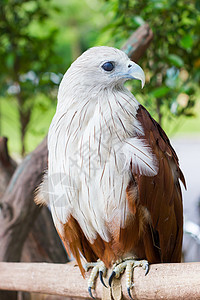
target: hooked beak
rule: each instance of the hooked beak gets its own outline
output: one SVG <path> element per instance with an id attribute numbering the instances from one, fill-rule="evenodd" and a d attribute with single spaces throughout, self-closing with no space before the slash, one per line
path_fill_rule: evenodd
<path id="1" fill-rule="evenodd" d="M 145 82 L 145 75 L 143 70 L 140 66 L 135 63 L 131 61 L 130 62 L 130 63 L 128 67 L 129 69 L 127 73 L 127 79 L 136 79 L 141 81 L 142 87 L 143 89 Z"/>

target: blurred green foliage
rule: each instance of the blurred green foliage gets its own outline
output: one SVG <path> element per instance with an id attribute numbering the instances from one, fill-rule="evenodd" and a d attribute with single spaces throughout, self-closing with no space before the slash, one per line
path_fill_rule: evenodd
<path id="1" fill-rule="evenodd" d="M 0 0 L 0 80 L 1 84 L 0 95 L 0 133 L 9 136 L 12 143 L 12 149 L 19 152 L 19 137 L 22 145 L 20 150 L 22 154 L 33 149 L 47 132 L 52 117 L 55 112 L 57 88 L 62 76 L 73 60 L 89 47 L 96 45 L 110 45 L 120 48 L 135 29 L 147 21 L 154 32 L 154 39 L 146 53 L 139 63 L 146 72 L 146 87 L 141 91 L 138 83 L 128 84 L 139 101 L 144 104 L 154 117 L 170 132 L 169 127 L 175 128 L 178 120 L 182 120 L 182 116 L 192 116 L 199 91 L 198 83 L 200 78 L 200 8 L 199 1 L 175 0 L 83 0 Z M 170 122 L 173 118 L 176 122 Z"/>
<path id="2" fill-rule="evenodd" d="M 6 95 L 17 100 L 17 106 L 20 123 L 20 133 L 22 146 L 21 153 L 23 156 L 25 152 L 25 136 L 30 120 L 35 98 L 39 93 L 49 93 L 57 79 L 49 80 L 53 75 L 58 76 L 52 72 L 57 72 L 57 64 L 53 46 L 55 38 L 56 30 L 46 26 L 46 21 L 49 17 L 49 13 L 53 8 L 49 7 L 48 12 L 45 6 L 49 5 L 49 0 L 40 1 L 4 0 L 0 2 L 0 56 L 1 66 L 0 79 L 2 87 L 0 93 L 1 96 Z M 33 28 L 40 25 L 40 32 L 38 35 Z"/>
<path id="3" fill-rule="evenodd" d="M 111 23 L 104 27 L 104 31 L 99 40 L 104 43 L 119 47 L 130 36 L 131 32 L 139 26 L 147 22 L 150 26 L 154 34 L 154 38 L 147 51 L 140 63 L 145 71 L 146 75 L 147 83 L 142 93 L 137 92 L 136 98 L 143 103 L 159 122 L 169 125 L 169 120 L 184 116 L 193 116 L 194 112 L 194 107 L 199 95 L 200 67 L 200 2 L 197 0 L 146 0 L 142 1 L 138 0 L 105 0 L 104 10 L 109 16 L 112 11 Z"/>
<path id="4" fill-rule="evenodd" d="M 10 135 L 12 139 L 20 136 L 21 142 L 21 154 L 24 155 L 26 151 L 30 151 L 29 143 L 35 145 L 32 141 L 37 134 L 40 138 L 46 133 L 56 105 L 57 88 L 62 76 L 73 60 L 89 47 L 96 35 L 94 28 L 99 26 L 100 18 L 95 18 L 95 14 L 98 10 L 98 5 L 88 6 L 85 1 L 45 0 L 2 0 L 0 3 L 0 57 L 1 65 L 0 80 L 1 84 L 0 95 L 1 99 L 6 99 L 10 105 L 5 105 L 5 101 L 2 100 L 0 104 L 0 134 Z M 18 117 L 15 121 L 16 125 L 12 125 L 13 133 L 17 130 L 17 134 L 12 134 L 9 126 L 11 121 L 10 114 L 14 109 L 18 113 Z M 44 127 L 44 119 L 48 120 Z M 18 146 L 14 149 L 19 151 Z"/>

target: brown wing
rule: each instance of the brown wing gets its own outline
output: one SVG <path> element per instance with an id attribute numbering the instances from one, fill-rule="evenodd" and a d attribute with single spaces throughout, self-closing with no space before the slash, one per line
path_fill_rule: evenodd
<path id="1" fill-rule="evenodd" d="M 183 230 L 183 213 L 181 189 L 180 188 L 179 179 L 185 184 L 184 177 L 179 167 L 179 164 L 177 156 L 171 145 L 169 140 L 165 133 L 159 125 L 150 115 L 143 106 L 140 106 L 138 110 L 137 117 L 143 126 L 146 140 L 152 149 L 153 152 L 156 156 L 159 163 L 159 170 L 157 175 L 153 177 L 138 175 L 133 174 L 133 175 L 138 187 L 138 203 L 143 206 L 146 207 L 151 217 L 151 224 L 148 225 L 143 236 L 143 242 L 146 258 L 151 262 L 177 262 L 181 261 L 181 254 Z"/>

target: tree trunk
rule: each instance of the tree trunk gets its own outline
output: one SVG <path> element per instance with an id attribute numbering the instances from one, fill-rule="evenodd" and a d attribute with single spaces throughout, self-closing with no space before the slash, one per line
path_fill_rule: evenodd
<path id="1" fill-rule="evenodd" d="M 26 262 L 44 262 L 65 263 L 69 261 L 69 260 L 65 250 L 54 226 L 50 211 L 47 207 L 43 207 L 41 211 L 29 233 L 24 245 L 22 253 L 21 261 Z"/>
<path id="2" fill-rule="evenodd" d="M 35 188 L 41 181 L 42 174 L 47 165 L 47 154 L 46 139 L 30 154 L 29 154 L 17 168 L 8 186 L 4 195 L 1 200 L 0 225 L 0 241 L 1 239 L 0 258 L 1 261 L 19 261 L 21 257 L 21 253 L 23 244 L 34 221 L 41 209 L 40 207 L 36 206 L 33 200 Z"/>
<path id="3" fill-rule="evenodd" d="M 26 131 L 28 124 L 30 120 L 31 114 L 31 109 L 30 107 L 28 111 L 24 111 L 23 104 L 25 102 L 21 101 L 21 103 L 18 99 L 19 107 L 20 120 L 21 134 L 21 154 L 23 158 L 24 156 L 26 151 L 25 144 L 25 139 Z"/>
<path id="4" fill-rule="evenodd" d="M 0 137 L 0 200 L 3 195 L 6 189 L 11 177 L 15 170 L 17 166 L 16 162 L 9 156 L 7 144 L 8 140 L 6 137 Z"/>

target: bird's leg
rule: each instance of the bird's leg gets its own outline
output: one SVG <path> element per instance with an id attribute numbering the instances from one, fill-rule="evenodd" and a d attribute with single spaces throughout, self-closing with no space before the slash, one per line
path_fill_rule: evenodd
<path id="1" fill-rule="evenodd" d="M 107 276 L 106 275 L 107 270 L 103 262 L 99 260 L 97 262 L 93 262 L 87 263 L 85 264 L 84 268 L 87 272 L 90 268 L 93 268 L 91 272 L 90 276 L 88 280 L 88 291 L 90 295 L 93 299 L 95 299 L 93 295 L 92 294 L 92 289 L 96 288 L 95 287 L 96 279 L 99 274 L 99 276 L 100 280 L 105 287 L 107 287 L 104 282 L 103 277 Z"/>
<path id="2" fill-rule="evenodd" d="M 130 290 L 134 285 L 132 281 L 132 275 L 134 268 L 138 267 L 142 267 L 145 271 L 145 274 L 146 276 L 149 270 L 149 265 L 148 261 L 144 260 L 136 260 L 135 258 L 131 257 L 130 258 L 126 258 L 116 262 L 113 266 L 112 272 L 109 278 L 109 285 L 111 288 L 112 281 L 114 277 L 118 278 L 126 269 L 126 285 L 129 297 L 133 300 L 132 296 L 131 295 Z"/>

